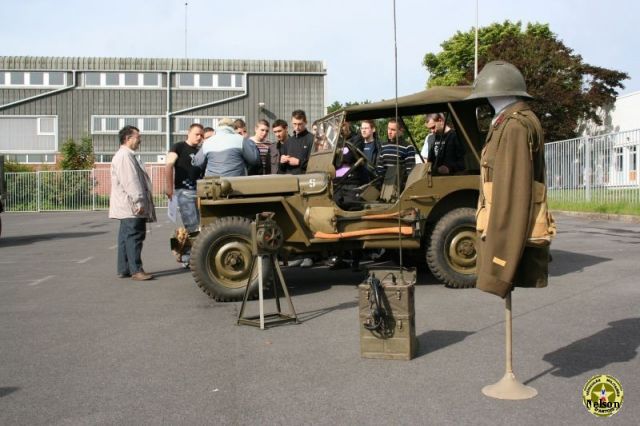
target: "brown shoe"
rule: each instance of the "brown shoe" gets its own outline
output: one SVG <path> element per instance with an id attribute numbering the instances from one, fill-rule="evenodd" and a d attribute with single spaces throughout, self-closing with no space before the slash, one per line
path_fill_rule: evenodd
<path id="1" fill-rule="evenodd" d="M 132 280 L 140 281 L 144 281 L 153 279 L 154 278 L 152 274 L 149 274 L 143 271 L 139 271 L 139 272 L 133 274 L 131 277 Z"/>

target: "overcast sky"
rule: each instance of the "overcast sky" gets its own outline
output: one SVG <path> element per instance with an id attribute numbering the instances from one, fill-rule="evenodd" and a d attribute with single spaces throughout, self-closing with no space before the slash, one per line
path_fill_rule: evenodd
<path id="1" fill-rule="evenodd" d="M 189 0 L 187 8 L 187 52 L 189 58 L 323 60 L 327 68 L 327 103 L 391 98 L 394 94 L 393 0 L 255 0 L 233 1 Z M 2 0 L 1 55 L 151 57 L 185 57 L 185 0 Z M 552 31 L 589 64 L 624 71 L 630 75 L 621 94 L 640 91 L 640 37 L 637 27 L 640 14 L 640 2 L 627 0 L 566 0 L 515 1 L 511 0 L 479 0 L 479 27 L 506 20 L 528 22 L 549 23 Z M 425 52 L 440 52 L 440 44 L 458 31 L 467 31 L 475 25 L 476 0 L 441 1 L 413 0 L 397 0 L 398 89 L 400 96 L 423 89 L 428 76 L 421 63 Z"/>

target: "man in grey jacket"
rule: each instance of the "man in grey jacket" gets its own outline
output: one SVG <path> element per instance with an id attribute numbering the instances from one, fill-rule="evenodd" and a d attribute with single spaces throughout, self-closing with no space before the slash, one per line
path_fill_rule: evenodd
<path id="1" fill-rule="evenodd" d="M 240 135 L 236 133 L 233 127 L 234 120 L 228 118 L 223 118 L 219 122 L 214 136 L 204 141 L 201 148 L 192 160 L 192 164 L 205 170 L 205 176 L 243 176 L 247 175 L 247 168 L 251 166 L 256 165 L 260 162 L 260 156 L 259 151 L 255 143 L 249 139 L 245 139 Z"/>
<path id="2" fill-rule="evenodd" d="M 111 192 L 109 210 L 109 218 L 120 219 L 120 225 L 118 237 L 117 269 L 118 277 L 123 278 L 129 277 L 137 281 L 144 281 L 152 279 L 153 275 L 146 273 L 142 267 L 141 253 L 144 240 L 146 236 L 146 222 L 156 222 L 156 216 L 152 196 L 151 182 L 148 175 L 138 161 L 134 153 L 139 147 L 141 140 L 138 129 L 133 126 L 126 126 L 119 131 L 120 148 L 113 158 L 111 165 Z"/>

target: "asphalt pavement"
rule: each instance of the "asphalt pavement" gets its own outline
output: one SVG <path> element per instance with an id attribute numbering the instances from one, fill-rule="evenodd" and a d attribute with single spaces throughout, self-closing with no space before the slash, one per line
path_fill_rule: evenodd
<path id="1" fill-rule="evenodd" d="M 513 295 L 514 335 L 514 371 L 519 380 L 537 389 L 538 397 L 522 401 L 495 400 L 482 395 L 481 388 L 500 379 L 504 373 L 504 301 L 475 289 L 455 290 L 443 287 L 428 273 L 420 273 L 416 290 L 416 327 L 420 345 L 417 357 L 410 361 L 369 360 L 360 357 L 356 285 L 363 277 L 350 271 L 329 271 L 322 265 L 310 269 L 286 268 L 285 273 L 301 323 L 264 330 L 235 324 L 240 303 L 216 303 L 194 285 L 190 272 L 179 267 L 169 252 L 168 241 L 172 228 L 160 210 L 161 222 L 151 225 L 143 252 L 144 268 L 158 277 L 150 282 L 117 279 L 115 265 L 117 221 L 107 220 L 105 211 L 38 214 L 4 214 L 0 251 L 0 425 L 177 424 L 387 425 L 406 424 L 467 425 L 613 424 L 636 425 L 640 420 L 640 278 L 640 228 L 638 224 L 558 216 L 559 234 L 554 242 L 549 288 L 516 290 Z M 626 397 L 619 413 L 606 420 L 596 418 L 582 406 L 582 386 L 595 374 L 611 374 L 621 382 Z"/>

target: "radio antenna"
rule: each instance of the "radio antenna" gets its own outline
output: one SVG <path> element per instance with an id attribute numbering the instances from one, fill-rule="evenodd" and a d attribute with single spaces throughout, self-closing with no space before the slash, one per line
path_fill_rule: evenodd
<path id="1" fill-rule="evenodd" d="M 396 129 L 397 129 L 395 137 L 396 151 L 396 179 L 398 191 L 400 191 L 401 185 L 401 176 L 399 156 L 400 151 L 399 142 L 399 138 L 401 126 L 398 114 L 398 66 L 397 43 L 397 30 L 396 7 L 396 0 L 393 0 L 393 22 L 394 44 L 394 73 L 395 95 L 395 115 Z M 403 264 L 402 235 L 401 228 L 402 224 L 401 215 L 401 197 L 398 197 L 398 230 L 399 252 L 400 275 L 402 276 Z"/>

